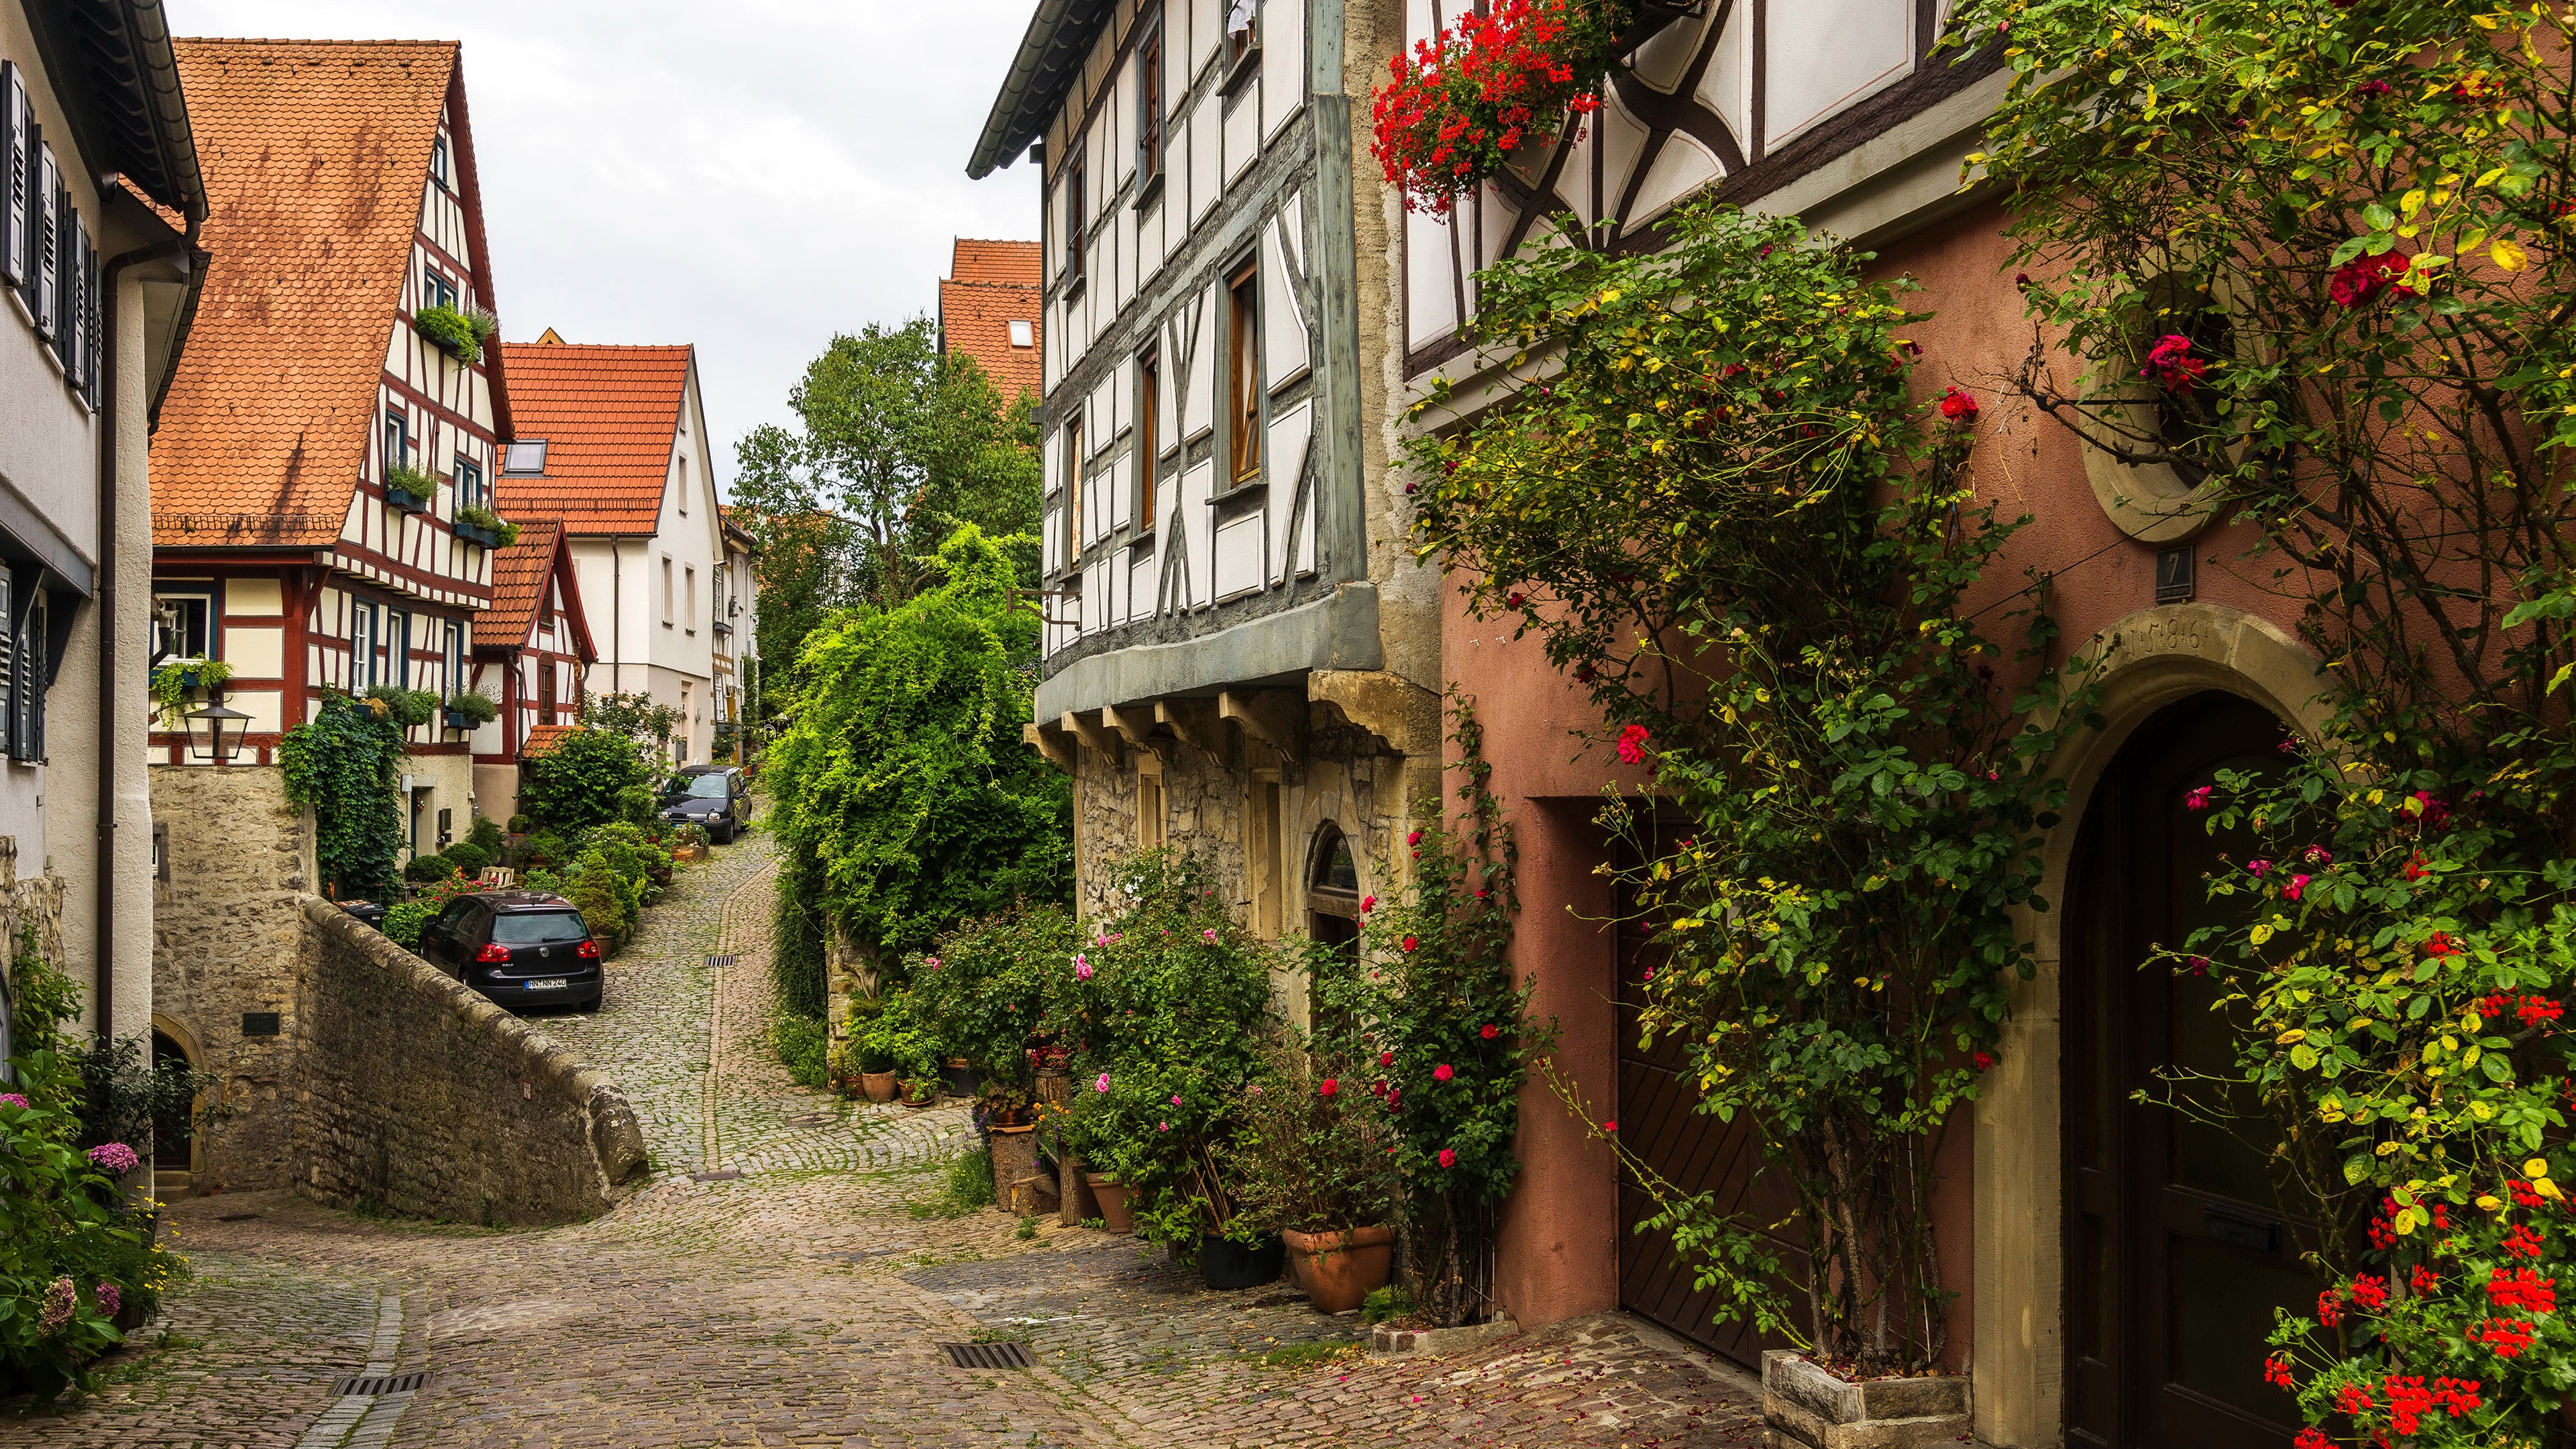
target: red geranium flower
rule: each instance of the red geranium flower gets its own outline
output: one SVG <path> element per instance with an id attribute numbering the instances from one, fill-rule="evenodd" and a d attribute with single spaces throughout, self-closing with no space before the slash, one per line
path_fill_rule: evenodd
<path id="1" fill-rule="evenodd" d="M 2350 1297 L 2357 1306 L 2374 1310 L 2384 1307 L 2388 1300 L 2386 1280 L 2378 1275 L 2357 1274 L 2349 1285 Z"/>
<path id="2" fill-rule="evenodd" d="M 2286 1389 L 2296 1388 L 2291 1364 L 2285 1359 L 2275 1356 L 2266 1358 L 2264 1369 L 2264 1378 L 2267 1383 Z"/>
<path id="3" fill-rule="evenodd" d="M 1617 754 L 1622 761 L 1631 765 L 1641 763 L 1645 758 L 1652 734 L 1642 725 L 1631 724 L 1622 729 L 1617 742 Z"/>
<path id="4" fill-rule="evenodd" d="M 2536 1271 L 2526 1268 L 2508 1269 L 2493 1269 L 2486 1290 L 2491 1300 L 2500 1307 L 2520 1308 L 2535 1312 L 2548 1312 L 2554 1309 L 2554 1279 L 2543 1279 Z"/>

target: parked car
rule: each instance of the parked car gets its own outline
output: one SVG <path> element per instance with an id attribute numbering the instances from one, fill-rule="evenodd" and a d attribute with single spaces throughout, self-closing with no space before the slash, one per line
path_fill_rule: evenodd
<path id="1" fill-rule="evenodd" d="M 661 817 L 671 823 L 694 823 L 706 830 L 712 841 L 730 844 L 749 823 L 752 808 L 748 782 L 739 766 L 707 765 L 684 768 L 664 784 Z"/>
<path id="2" fill-rule="evenodd" d="M 459 896 L 422 928 L 418 954 L 495 1002 L 513 1008 L 534 1005 L 573 1005 L 588 1013 L 598 1010 L 604 998 L 603 952 L 578 910 L 562 896 L 542 892 L 498 891 Z"/>

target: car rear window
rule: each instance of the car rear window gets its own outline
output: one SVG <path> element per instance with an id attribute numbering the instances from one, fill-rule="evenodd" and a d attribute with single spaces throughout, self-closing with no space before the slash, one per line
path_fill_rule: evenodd
<path id="1" fill-rule="evenodd" d="M 576 911 L 507 912 L 495 918 L 491 940 L 506 945 L 568 943 L 585 939 L 588 934 L 583 918 Z"/>

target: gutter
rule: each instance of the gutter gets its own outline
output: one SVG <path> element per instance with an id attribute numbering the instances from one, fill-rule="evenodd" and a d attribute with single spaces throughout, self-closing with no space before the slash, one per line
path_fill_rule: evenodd
<path id="1" fill-rule="evenodd" d="M 1107 0 L 1040 0 L 966 168 L 971 179 L 981 179 L 1011 160 L 1044 130 L 1045 112 L 1053 110 L 1081 67 L 1083 56 L 1099 24 L 1107 20 L 1115 7 Z M 1027 118 L 1032 111 L 1040 113 L 1034 124 Z"/>

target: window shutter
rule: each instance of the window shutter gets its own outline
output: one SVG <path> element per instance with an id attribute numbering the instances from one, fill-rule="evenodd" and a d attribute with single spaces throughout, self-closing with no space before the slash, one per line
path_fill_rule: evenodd
<path id="1" fill-rule="evenodd" d="M 0 576 L 0 754 L 16 756 L 18 678 L 16 669 L 17 617 L 14 610 L 14 590 L 10 580 Z"/>
<path id="2" fill-rule="evenodd" d="M 12 717 L 9 757 L 25 763 L 41 759 L 42 695 L 40 621 L 32 602 L 18 599 L 13 616 L 17 623 L 12 665 Z"/>
<path id="3" fill-rule="evenodd" d="M 66 382 L 77 392 L 85 393 L 88 353 L 87 305 L 90 280 L 87 269 L 89 250 L 85 219 L 72 206 L 68 187 L 64 194 L 62 236 L 63 240 L 62 292 L 59 355 L 65 370 Z"/>
<path id="4" fill-rule="evenodd" d="M 27 220 L 27 161 L 30 138 L 28 98 L 23 74 L 13 62 L 0 61 L 0 283 L 13 287 L 24 284 Z"/>
<path id="5" fill-rule="evenodd" d="M 82 253 L 82 365 L 80 373 L 83 392 L 94 408 L 107 406 L 101 395 L 103 334 L 102 329 L 102 279 L 99 252 L 84 230 Z"/>
<path id="6" fill-rule="evenodd" d="M 30 310 L 35 316 L 39 336 L 49 341 L 54 338 L 56 327 L 58 238 L 56 209 L 61 188 L 58 170 L 50 148 L 40 140 L 35 143 L 27 203 L 29 220 L 28 287 Z"/>
<path id="7" fill-rule="evenodd" d="M 40 592 L 31 599 L 19 654 L 28 664 L 26 691 L 27 698 L 28 742 L 26 758 L 40 762 L 46 758 L 46 698 L 48 691 L 46 635 L 48 624 L 46 598 Z"/>

